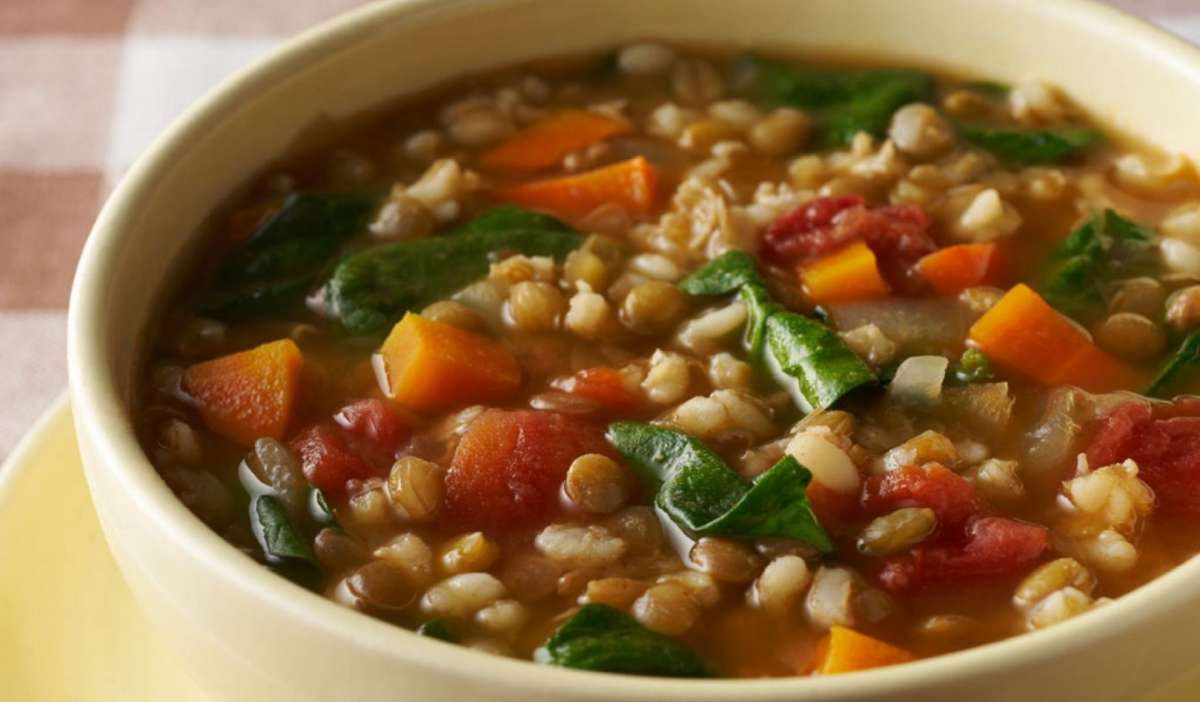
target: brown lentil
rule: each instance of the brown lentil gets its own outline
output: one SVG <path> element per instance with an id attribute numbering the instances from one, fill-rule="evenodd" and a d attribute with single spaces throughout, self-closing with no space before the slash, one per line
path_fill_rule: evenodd
<path id="1" fill-rule="evenodd" d="M 1092 330 L 1098 344 L 1106 350 L 1123 359 L 1136 362 L 1149 360 L 1161 353 L 1166 344 L 1166 337 L 1161 327 L 1142 315 L 1129 312 L 1119 312 L 1111 315 Z"/>
<path id="2" fill-rule="evenodd" d="M 625 298 L 621 310 L 621 322 L 635 333 L 644 334 L 664 333 L 676 324 L 686 311 L 686 304 L 682 292 L 674 285 L 661 281 L 647 281 L 634 286 Z"/>
<path id="3" fill-rule="evenodd" d="M 611 459 L 601 454 L 586 454 L 574 460 L 568 470 L 565 482 L 566 492 L 571 501 L 584 510 L 596 514 L 609 514 L 623 506 L 628 497 L 629 491 L 625 471 L 621 466 Z"/>
<path id="4" fill-rule="evenodd" d="M 763 560 L 749 548 L 735 541 L 714 537 L 703 537 L 690 549 L 689 558 L 700 571 L 708 574 L 718 581 L 739 584 L 748 583 L 756 577 L 763 566 Z"/>

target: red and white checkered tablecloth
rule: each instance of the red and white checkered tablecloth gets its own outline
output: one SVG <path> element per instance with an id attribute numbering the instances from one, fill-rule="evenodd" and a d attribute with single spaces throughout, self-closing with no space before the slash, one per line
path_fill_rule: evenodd
<path id="1" fill-rule="evenodd" d="M 362 3 L 367 0 L 287 0 L 283 2 L 248 2 L 244 0 L 0 0 L 0 345 L 0 458 L 4 457 L 35 418 L 65 386 L 65 312 L 72 273 L 88 229 L 103 198 L 124 171 L 177 114 L 209 88 L 293 34 Z M 1200 43 L 1200 0 L 1112 0 L 1116 4 Z"/>

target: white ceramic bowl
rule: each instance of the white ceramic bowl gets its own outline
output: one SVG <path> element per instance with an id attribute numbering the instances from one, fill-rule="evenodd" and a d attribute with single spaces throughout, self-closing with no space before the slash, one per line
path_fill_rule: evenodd
<path id="1" fill-rule="evenodd" d="M 345 116 L 467 72 L 541 56 L 614 46 L 639 38 L 865 55 L 937 68 L 947 67 L 1010 82 L 1034 75 L 1060 85 L 1103 122 L 1194 157 L 1200 155 L 1200 53 L 1176 39 L 1106 7 L 1075 0 L 614 0 L 417 0 L 373 5 L 307 33 L 226 83 L 190 109 L 143 157 L 112 196 L 95 225 L 79 267 L 70 307 L 69 355 L 72 401 L 90 488 L 112 550 L 139 600 L 203 685 L 219 700 L 602 700 L 699 702 L 717 700 L 974 700 L 1049 699 L 1128 700 L 1194 665 L 1195 627 L 1200 620 L 1200 560 L 1194 560 L 1107 607 L 1046 631 L 918 663 L 844 676 L 753 681 L 677 681 L 574 672 L 496 657 L 422 638 L 350 611 L 294 586 L 239 553 L 189 513 L 160 479 L 134 440 L 128 408 L 149 320 L 195 259 L 203 219 L 317 118 Z"/>

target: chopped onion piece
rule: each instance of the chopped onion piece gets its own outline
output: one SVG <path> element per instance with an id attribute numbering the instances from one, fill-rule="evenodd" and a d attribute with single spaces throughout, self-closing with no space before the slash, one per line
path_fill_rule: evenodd
<path id="1" fill-rule="evenodd" d="M 937 402 L 941 396 L 943 382 L 949 363 L 948 359 L 942 356 L 915 356 L 905 359 L 899 366 L 889 387 L 889 393 L 898 400 L 918 404 L 931 404 Z"/>

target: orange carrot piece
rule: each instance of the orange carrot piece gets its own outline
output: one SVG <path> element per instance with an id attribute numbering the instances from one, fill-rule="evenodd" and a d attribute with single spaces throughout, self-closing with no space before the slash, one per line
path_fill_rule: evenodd
<path id="1" fill-rule="evenodd" d="M 950 245 L 925 256 L 918 261 L 917 266 L 918 271 L 939 295 L 954 295 L 966 288 L 982 285 L 994 285 L 1002 276 L 1001 258 L 998 246 L 995 242 Z"/>
<path id="2" fill-rule="evenodd" d="M 845 627 L 834 625 L 818 645 L 813 672 L 819 675 L 837 674 L 897 664 L 915 660 L 915 656 L 908 651 Z"/>
<path id="3" fill-rule="evenodd" d="M 569 219 L 583 217 L 601 205 L 612 203 L 623 206 L 629 214 L 636 216 L 649 214 L 655 206 L 658 177 L 653 165 L 643 157 L 639 156 L 625 161 L 575 175 L 553 178 L 525 183 L 499 190 L 496 195 L 500 200 L 543 211 Z"/>
<path id="4" fill-rule="evenodd" d="M 282 339 L 247 350 L 196 364 L 186 369 L 182 378 L 182 389 L 196 401 L 202 419 L 211 430 L 233 441 L 246 446 L 252 445 L 258 438 L 268 437 L 280 440 L 285 437 L 298 403 L 304 357 L 292 339 Z"/>
<path id="5" fill-rule="evenodd" d="M 535 171 L 550 168 L 559 164 L 570 153 L 607 139 L 630 131 L 629 123 L 587 111 L 568 107 L 545 116 L 514 135 L 503 143 L 481 155 L 481 163 L 487 168 L 512 171 Z"/>
<path id="6" fill-rule="evenodd" d="M 464 404 L 504 400 L 519 388 L 521 381 L 521 370 L 516 358 L 498 342 L 445 323 L 427 319 L 410 312 L 393 329 L 380 349 L 389 394 L 401 405 L 414 410 L 436 410 Z"/>
<path id="7" fill-rule="evenodd" d="M 874 252 L 862 241 L 857 241 L 838 250 L 814 260 L 801 264 L 798 270 L 799 277 L 810 298 L 819 305 L 883 297 L 890 293 L 890 288 L 880 273 Z"/>
<path id="8" fill-rule="evenodd" d="M 1023 374 L 1048 385 L 1073 384 L 1090 391 L 1101 392 L 1138 386 L 1139 374 L 1096 347 L 1081 328 L 1055 310 L 1027 285 L 1019 284 L 1011 289 L 970 328 L 969 338 L 997 365 Z"/>

